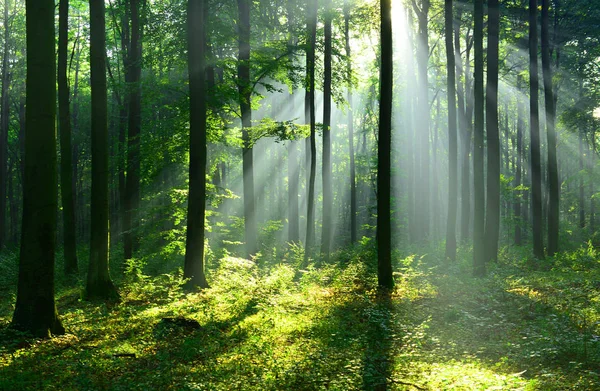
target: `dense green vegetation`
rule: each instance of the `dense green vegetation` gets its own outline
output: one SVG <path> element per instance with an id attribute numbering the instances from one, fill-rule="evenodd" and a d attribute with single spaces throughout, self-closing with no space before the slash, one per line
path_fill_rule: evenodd
<path id="1" fill-rule="evenodd" d="M 377 295 L 374 248 L 369 242 L 350 252 L 333 254 L 331 264 L 298 268 L 303 255 L 290 252 L 281 262 L 261 265 L 241 258 L 225 257 L 210 265 L 209 281 L 211 288 L 187 296 L 181 292 L 181 271 L 150 278 L 134 263 L 118 281 L 123 299 L 120 303 L 94 304 L 81 299 L 81 287 L 61 278 L 57 290 L 58 309 L 68 334 L 45 341 L 35 340 L 3 327 L 0 336 L 0 389 L 112 390 L 151 389 L 197 390 L 257 390 L 376 389 L 378 384 L 388 383 L 389 389 L 524 390 L 591 390 L 600 387 L 597 370 L 600 360 L 599 327 L 600 268 L 597 251 L 588 246 L 559 256 L 533 269 L 523 249 L 503 248 L 498 263 L 485 278 L 474 280 L 470 275 L 469 249 L 460 248 L 456 264 L 444 265 L 439 248 L 426 255 L 395 255 L 396 288 L 389 298 Z M 4 301 L 0 310 L 0 323 L 7 326 L 13 307 Z M 3 269 L 2 276 L 14 276 L 15 269 Z M 147 267 L 162 269 L 164 265 L 150 263 Z"/>

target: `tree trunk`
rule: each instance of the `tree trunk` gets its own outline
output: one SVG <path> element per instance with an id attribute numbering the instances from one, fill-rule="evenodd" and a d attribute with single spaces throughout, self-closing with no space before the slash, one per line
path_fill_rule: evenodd
<path id="1" fill-rule="evenodd" d="M 485 229 L 486 261 L 497 261 L 498 251 L 500 216 L 500 143 L 498 111 L 498 64 L 499 24 L 499 7 L 498 0 L 488 0 L 488 33 L 487 74 L 486 95 L 485 99 L 486 107 L 487 153 L 487 199 Z"/>
<path id="2" fill-rule="evenodd" d="M 204 0 L 189 0 L 187 12 L 188 50 L 188 62 L 190 97 L 190 154 L 186 249 L 184 271 L 184 278 L 190 279 L 187 284 L 188 288 L 198 287 L 203 288 L 209 287 L 204 272 L 205 218 L 206 196 L 206 165 L 207 157 L 206 134 L 206 96 L 205 73 L 205 47 L 206 33 L 203 7 L 207 7 Z"/>
<path id="3" fill-rule="evenodd" d="M 523 112 L 522 108 L 523 104 L 520 93 L 517 93 L 517 135 L 516 158 L 517 160 L 514 185 L 516 189 L 522 185 L 523 159 L 522 157 L 523 153 Z M 522 245 L 522 225 L 525 223 L 521 216 L 521 203 L 522 205 L 521 197 L 522 191 L 520 190 L 516 193 L 513 207 L 515 223 L 515 238 L 514 236 L 515 245 L 519 246 Z M 522 76 L 518 76 L 517 81 L 517 91 L 521 91 Z"/>
<path id="4" fill-rule="evenodd" d="M 348 129 L 350 168 L 350 238 L 351 244 L 355 243 L 357 239 L 357 203 L 356 180 L 356 173 L 354 151 L 354 131 L 352 88 L 351 83 L 348 83 L 348 91 L 347 95 L 348 107 L 347 119 Z M 347 77 L 351 80 L 352 70 L 352 62 L 349 31 L 350 13 L 350 9 L 349 0 L 344 0 L 344 28 L 345 48 L 347 59 L 347 63 L 346 67 Z"/>
<path id="5" fill-rule="evenodd" d="M 486 271 L 485 260 L 485 238 L 484 231 L 485 209 L 484 178 L 484 109 L 483 69 L 484 67 L 483 54 L 483 0 L 475 0 L 474 7 L 474 118 L 474 138 L 473 171 L 474 183 L 473 187 L 474 193 L 473 259 L 474 263 L 474 276 L 484 276 Z"/>
<path id="6" fill-rule="evenodd" d="M 391 0 L 381 0 L 381 52 L 380 85 L 379 126 L 378 150 L 377 199 L 377 239 L 378 261 L 378 285 L 391 290 L 394 284 L 391 261 L 391 132 L 393 85 L 393 62 L 392 33 Z"/>
<path id="7" fill-rule="evenodd" d="M 424 241 L 429 235 L 429 231 L 431 199 L 429 180 L 430 173 L 429 152 L 429 129 L 430 117 L 428 93 L 428 60 L 429 54 L 428 31 L 428 20 L 430 5 L 430 0 L 421 0 L 421 8 L 415 7 L 417 12 L 419 33 L 418 38 L 417 58 L 419 81 L 418 93 L 419 105 L 420 130 L 418 134 L 419 138 L 420 168 L 418 182 L 419 191 L 416 200 L 416 208 L 419 214 L 418 220 L 419 228 L 418 230 L 419 240 Z"/>
<path id="8" fill-rule="evenodd" d="M 323 196 L 323 213 L 321 243 L 321 252 L 325 261 L 329 261 L 329 254 L 331 245 L 333 209 L 332 173 L 331 160 L 331 117 L 332 49 L 332 19 L 331 0 L 325 0 L 324 41 L 324 99 L 323 122 L 323 155 L 322 174 Z"/>
<path id="9" fill-rule="evenodd" d="M 446 258 L 455 261 L 456 259 L 456 224 L 458 200 L 457 189 L 458 180 L 457 165 L 457 148 L 457 127 L 456 94 L 455 53 L 453 46 L 453 0 L 445 0 L 445 39 L 447 66 L 447 88 L 448 110 L 448 138 L 449 174 L 448 181 L 449 185 L 448 202 L 448 211 L 446 233 Z"/>
<path id="10" fill-rule="evenodd" d="M 7 236 L 6 211 L 7 211 L 6 194 L 9 173 L 7 164 L 8 158 L 8 143 L 9 121 L 9 94 L 8 94 L 10 79 L 8 59 L 9 61 L 9 21 L 8 16 L 9 0 L 4 0 L 4 42 L 2 68 L 2 86 L 0 100 L 1 107 L 0 116 L 0 249 L 4 247 Z"/>
<path id="11" fill-rule="evenodd" d="M 139 15 L 139 0 L 130 0 L 131 32 L 130 50 L 128 54 L 129 76 L 129 108 L 127 146 L 127 172 L 125 188 L 125 200 L 124 254 L 124 259 L 131 259 L 139 246 L 139 238 L 138 234 L 139 224 L 140 190 L 140 144 L 141 122 L 141 57 L 142 49 L 140 36 L 141 30 Z"/>
<path id="12" fill-rule="evenodd" d="M 559 185 L 556 143 L 555 116 L 555 98 L 553 93 L 550 51 L 549 24 L 549 0 L 542 0 L 541 46 L 544 89 L 547 133 L 548 173 L 548 193 L 549 197 L 548 212 L 548 254 L 552 256 L 558 252 L 559 248 Z"/>
<path id="13" fill-rule="evenodd" d="M 469 87 L 469 69 L 465 73 L 465 80 L 464 87 L 461 81 L 463 77 L 463 68 L 460 45 L 460 26 L 458 21 L 454 26 L 454 35 L 456 67 L 457 91 L 459 131 L 461 138 L 462 157 L 461 168 L 461 218 L 460 233 L 461 243 L 465 244 L 470 240 L 469 230 L 471 214 L 470 173 L 470 159 L 472 132 L 472 112 L 473 106 L 469 98 L 471 91 Z M 470 56 L 470 47 L 469 42 L 466 42 L 466 47 L 467 67 L 469 68 Z M 457 20 L 461 20 L 462 11 L 459 6 Z"/>
<path id="14" fill-rule="evenodd" d="M 316 127 L 315 104 L 315 54 L 316 36 L 317 14 L 318 0 L 311 0 L 307 3 L 308 7 L 308 19 L 307 24 L 309 45 L 308 43 L 307 62 L 308 96 L 310 124 L 310 171 L 308 184 L 307 215 L 307 225 L 304 261 L 307 262 L 312 252 L 312 247 L 315 240 L 314 235 L 315 226 L 314 217 L 315 180 L 316 172 Z"/>
<path id="15" fill-rule="evenodd" d="M 58 317 L 54 297 L 54 272 L 57 202 L 56 139 L 55 135 L 56 91 L 54 13 L 54 0 L 26 0 L 27 69 L 26 96 L 27 101 L 25 149 L 24 202 L 17 297 L 12 323 L 13 328 L 28 332 L 37 337 L 64 334 L 64 329 Z"/>
<path id="16" fill-rule="evenodd" d="M 537 0 L 529 0 L 529 52 L 530 62 L 529 66 L 530 76 L 530 124 L 531 162 L 531 205 L 533 221 L 532 223 L 533 237 L 533 252 L 535 257 L 539 259 L 544 259 L 542 219 L 542 198 L 541 175 L 540 148 L 539 123 L 538 100 L 538 74 L 537 29 Z"/>
<path id="17" fill-rule="evenodd" d="M 583 127 L 581 127 L 578 133 L 579 157 L 578 155 L 579 165 L 579 221 L 579 227 L 583 229 L 586 225 L 585 216 L 585 204 L 584 183 L 583 179 L 584 161 L 584 150 L 583 146 L 584 132 Z"/>
<path id="18" fill-rule="evenodd" d="M 103 0 L 90 0 L 90 48 L 91 90 L 92 105 L 91 120 L 92 127 L 91 132 L 92 173 L 91 196 L 91 224 L 90 257 L 86 290 L 86 298 L 91 299 L 111 299 L 119 297 L 117 291 L 110 277 L 108 259 L 109 200 L 108 183 L 108 139 L 107 98 L 105 38 L 105 8 Z"/>
<path id="19" fill-rule="evenodd" d="M 251 99 L 250 70 L 249 62 L 250 60 L 250 12 L 251 2 L 248 0 L 238 0 L 239 22 L 239 44 L 238 77 L 239 98 L 241 115 L 242 127 L 243 148 L 242 152 L 243 156 L 243 183 L 245 230 L 246 254 L 249 257 L 258 251 L 257 244 L 256 205 L 255 200 L 252 141 L 250 138 L 251 118 Z"/>
<path id="20" fill-rule="evenodd" d="M 71 126 L 68 78 L 67 72 L 68 26 L 68 18 L 69 0 L 60 0 L 59 9 L 58 73 L 59 117 L 61 164 L 61 191 L 63 215 L 64 274 L 77 274 L 78 266 L 76 250 L 76 235 L 75 212 L 73 181 L 71 134 Z"/>

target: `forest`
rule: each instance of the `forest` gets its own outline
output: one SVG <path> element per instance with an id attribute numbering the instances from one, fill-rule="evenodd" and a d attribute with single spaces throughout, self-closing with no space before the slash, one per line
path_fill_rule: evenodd
<path id="1" fill-rule="evenodd" d="M 3 0 L 0 15 L 0 390 L 600 390 L 600 212 L 598 208 L 600 173 L 600 2 L 592 0 Z"/>

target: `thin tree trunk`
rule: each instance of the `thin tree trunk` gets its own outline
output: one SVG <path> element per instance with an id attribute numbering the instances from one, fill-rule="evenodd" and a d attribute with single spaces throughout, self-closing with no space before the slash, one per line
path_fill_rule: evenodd
<path id="1" fill-rule="evenodd" d="M 484 276 L 486 271 L 485 258 L 485 238 L 484 231 L 485 209 L 484 178 L 484 108 L 483 69 L 484 65 L 483 58 L 483 0 L 475 0 L 474 7 L 474 83 L 474 157 L 473 155 L 474 200 L 473 254 L 474 272 L 475 276 Z"/>
<path id="2" fill-rule="evenodd" d="M 316 174 L 316 133 L 315 98 L 315 54 L 316 36 L 317 14 L 318 0 L 309 0 L 308 4 L 308 19 L 307 23 L 309 44 L 308 43 L 307 62 L 307 72 L 309 97 L 310 137 L 310 170 L 308 186 L 307 213 L 307 228 L 304 259 L 305 264 L 311 255 L 312 251 L 311 249 L 315 240 L 314 235 L 315 226 L 314 217 L 315 180 Z"/>
<path id="3" fill-rule="evenodd" d="M 517 161 L 516 163 L 515 182 L 514 184 L 515 188 L 519 188 L 522 184 L 523 158 L 523 118 L 522 101 L 521 96 L 518 92 L 517 97 L 517 134 L 516 157 Z M 515 245 L 520 246 L 522 243 L 522 226 L 524 222 L 521 216 L 521 196 L 522 192 L 520 189 L 515 196 L 513 208 L 514 209 L 515 229 L 515 238 L 514 236 Z M 518 76 L 517 81 L 517 90 L 520 91 L 522 82 L 522 76 Z"/>
<path id="4" fill-rule="evenodd" d="M 8 61 L 9 57 L 9 21 L 8 16 L 9 0 L 4 0 L 4 42 L 2 68 L 2 86 L 0 100 L 1 107 L 0 116 L 0 249 L 4 247 L 7 237 L 6 210 L 7 212 L 6 195 L 6 191 L 9 173 L 7 164 L 8 158 L 8 143 L 9 121 L 9 86 L 10 82 L 9 65 Z"/>
<path id="5" fill-rule="evenodd" d="M 331 159 L 331 116 L 332 50 L 332 19 L 331 0 L 325 0 L 324 41 L 324 98 L 323 121 L 323 155 L 322 174 L 323 196 L 323 213 L 321 243 L 321 252 L 325 261 L 329 261 L 329 254 L 331 246 L 333 207 L 332 174 Z"/>
<path id="6" fill-rule="evenodd" d="M 529 0 L 529 52 L 530 62 L 529 66 L 530 74 L 530 116 L 531 170 L 532 210 L 533 222 L 532 226 L 533 230 L 533 252 L 535 257 L 539 259 L 544 259 L 542 219 L 542 198 L 541 175 L 540 148 L 539 123 L 538 98 L 538 69 L 537 34 L 537 0 Z"/>
<path id="7" fill-rule="evenodd" d="M 419 72 L 419 85 L 418 89 L 420 126 L 419 135 L 420 141 L 419 145 L 420 161 L 420 167 L 418 185 L 420 190 L 417 196 L 417 200 L 416 207 L 420 216 L 418 219 L 419 223 L 419 232 L 420 240 L 425 240 L 429 235 L 429 231 L 431 199 L 429 180 L 430 163 L 429 160 L 429 128 L 430 118 L 428 92 L 428 58 L 429 54 L 428 31 L 428 20 L 430 5 L 430 0 L 422 0 L 420 8 L 414 3 L 417 12 L 419 33 L 418 38 L 417 61 Z"/>
<path id="8" fill-rule="evenodd" d="M 458 174 L 457 170 L 458 156 L 456 96 L 455 52 L 453 45 L 453 0 L 445 0 L 445 36 L 447 67 L 447 88 L 448 110 L 448 143 L 449 165 L 449 174 L 448 181 L 449 185 L 448 202 L 448 210 L 446 234 L 446 258 L 455 261 L 456 259 L 456 221 L 457 215 L 456 211 L 458 204 L 457 195 Z"/>
<path id="9" fill-rule="evenodd" d="M 352 89 L 351 83 L 349 82 L 347 95 L 348 107 L 347 119 L 348 131 L 350 167 L 350 238 L 351 244 L 355 243 L 357 239 L 357 204 L 356 181 L 356 173 L 354 151 L 354 129 Z M 350 81 L 352 72 L 352 62 L 349 31 L 350 13 L 350 5 L 348 0 L 344 0 L 344 27 L 345 49 L 347 60 L 346 71 Z"/>
<path id="10" fill-rule="evenodd" d="M 76 231 L 73 180 L 71 133 L 71 125 L 68 78 L 67 71 L 68 27 L 68 16 L 69 0 L 60 0 L 59 9 L 58 79 L 59 111 L 60 144 L 61 156 L 61 191 L 63 215 L 64 274 L 74 274 L 78 272 L 78 266 L 76 250 Z"/>

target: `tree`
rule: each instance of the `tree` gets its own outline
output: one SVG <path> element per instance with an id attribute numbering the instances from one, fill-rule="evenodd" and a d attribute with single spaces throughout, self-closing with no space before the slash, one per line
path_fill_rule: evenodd
<path id="1" fill-rule="evenodd" d="M 139 13 L 139 0 L 129 0 L 131 23 L 130 47 L 128 53 L 129 93 L 128 109 L 129 107 L 127 145 L 127 172 L 125 186 L 124 235 L 124 259 L 130 259 L 139 246 L 139 239 L 136 231 L 139 225 L 140 185 L 140 145 L 141 123 L 141 87 L 140 83 L 141 75 L 141 58 L 142 49 L 140 36 L 141 29 Z"/>
<path id="2" fill-rule="evenodd" d="M 419 214 L 417 228 L 419 240 L 426 240 L 429 234 L 429 226 L 431 199 L 429 180 L 430 165 L 429 162 L 429 135 L 430 117 L 428 91 L 429 36 L 428 27 L 429 9 L 430 11 L 430 0 L 421 0 L 420 8 L 415 1 L 412 3 L 418 19 L 418 39 L 417 52 L 418 82 L 418 114 L 420 130 L 418 132 L 418 150 L 420 155 L 419 178 L 415 206 Z"/>
<path id="3" fill-rule="evenodd" d="M 448 110 L 448 134 L 449 176 L 448 209 L 446 239 L 446 258 L 450 259 L 454 261 L 456 258 L 456 219 L 457 215 L 456 211 L 458 202 L 457 186 L 458 182 L 457 167 L 457 127 L 456 92 L 455 55 L 453 45 L 453 4 L 452 0 L 445 0 L 445 40 L 447 64 L 447 88 Z"/>
<path id="4" fill-rule="evenodd" d="M 532 215 L 533 247 L 533 252 L 535 257 L 540 259 L 544 258 L 542 219 L 542 200 L 541 177 L 540 147 L 539 124 L 538 97 L 538 63 L 537 40 L 537 0 L 529 0 L 529 59 L 530 87 L 530 123 L 531 185 L 532 205 L 531 203 Z"/>
<path id="5" fill-rule="evenodd" d="M 64 268 L 65 274 L 73 274 L 78 272 L 78 264 L 76 250 L 75 198 L 74 196 L 73 181 L 71 126 L 68 78 L 67 74 L 68 42 L 68 20 L 69 0 L 60 0 L 59 11 L 58 69 L 59 124 L 60 134 L 60 141 L 61 163 L 60 169 L 62 206 L 63 212 L 63 235 L 64 257 Z"/>
<path id="6" fill-rule="evenodd" d="M 332 231 L 332 215 L 333 201 L 331 156 L 331 105 L 332 61 L 332 19 L 331 0 L 325 0 L 324 41 L 324 97 L 323 120 L 323 157 L 322 172 L 323 194 L 323 215 L 321 252 L 327 261 L 329 258 L 330 246 Z"/>
<path id="7" fill-rule="evenodd" d="M 485 207 L 484 182 L 484 152 L 483 148 L 484 132 L 484 110 L 483 69 L 484 65 L 483 58 L 483 0 L 475 0 L 474 5 L 474 142 L 473 165 L 474 216 L 473 237 L 474 276 L 485 276 L 485 247 L 484 242 L 485 238 L 484 231 Z"/>
<path id="8" fill-rule="evenodd" d="M 57 313 L 54 297 L 54 272 L 57 200 L 56 144 L 55 127 L 56 108 L 55 103 L 56 86 L 54 14 L 54 0 L 26 0 L 27 71 L 26 90 L 27 99 L 23 201 L 23 216 L 17 297 L 12 323 L 14 328 L 28 332 L 37 337 L 45 337 L 62 334 L 65 332 Z"/>
<path id="9" fill-rule="evenodd" d="M 305 99 L 305 111 L 310 119 L 310 148 L 307 153 L 310 157 L 309 171 L 307 188 L 308 192 L 307 199 L 307 221 L 304 259 L 305 263 L 311 255 L 311 249 L 314 242 L 314 232 L 315 228 L 314 224 L 314 206 L 315 188 L 316 166 L 316 128 L 315 105 L 315 53 L 316 37 L 317 15 L 318 0 L 309 0 L 307 3 L 308 16 L 307 23 L 308 36 L 306 67 L 307 89 L 308 95 Z M 308 103 L 308 111 L 306 108 L 306 103 Z"/>
<path id="10" fill-rule="evenodd" d="M 90 0 L 90 53 L 92 110 L 91 115 L 91 143 L 92 165 L 91 200 L 91 222 L 90 257 L 86 290 L 86 298 L 91 299 L 111 299 L 119 297 L 117 291 L 110 277 L 108 259 L 109 195 L 108 190 L 108 137 L 106 73 L 105 32 L 105 8 L 103 0 Z"/>
<path id="11" fill-rule="evenodd" d="M 355 243 L 357 239 L 357 201 L 356 178 L 356 174 L 354 150 L 354 130 L 353 107 L 352 90 L 351 83 L 348 83 L 348 91 L 347 95 L 348 107 L 347 119 L 348 127 L 349 152 L 350 162 L 350 236 L 351 244 Z M 349 0 L 344 0 L 344 27 L 345 49 L 347 60 L 347 66 L 346 70 L 348 78 L 351 79 L 352 75 L 352 62 L 349 30 L 350 14 Z"/>
<path id="12" fill-rule="evenodd" d="M 7 238 L 6 210 L 7 212 L 6 194 L 9 172 L 7 163 L 8 159 L 9 107 L 9 95 L 8 93 L 10 81 L 9 66 L 9 21 L 8 14 L 9 0 L 4 0 L 4 42 L 2 66 L 2 87 L 0 95 L 0 193 L 0 250 L 4 245 Z"/>
<path id="13" fill-rule="evenodd" d="M 486 260 L 497 260 L 500 223 L 500 146 L 498 116 L 498 74 L 499 18 L 499 7 L 498 0 L 488 0 L 488 36 L 487 59 L 487 78 L 485 102 L 487 139 L 487 200 L 485 224 L 485 232 Z"/>
<path id="14" fill-rule="evenodd" d="M 204 273 L 204 244 L 206 189 L 206 162 L 207 158 L 206 145 L 206 97 L 205 74 L 205 24 L 203 20 L 205 4 L 204 0 L 189 0 L 187 14 L 188 40 L 188 64 L 190 83 L 190 149 L 189 184 L 187 223 L 187 232 L 184 277 L 190 279 L 188 286 L 206 288 L 208 284 Z"/>
<path id="15" fill-rule="evenodd" d="M 244 220 L 246 248 L 246 253 L 248 257 L 256 253 L 258 249 L 257 244 L 256 207 L 254 189 L 253 154 L 252 142 L 250 136 L 250 131 L 252 126 L 251 97 L 252 87 L 250 81 L 250 13 L 251 2 L 248 0 L 238 0 L 239 24 L 239 46 L 238 69 L 238 81 L 240 112 L 241 112 L 243 146 L 242 152 L 243 158 L 243 183 L 244 205 Z"/>
<path id="16" fill-rule="evenodd" d="M 393 85 L 393 60 L 391 0 L 381 0 L 380 4 L 381 14 L 381 50 L 379 124 L 377 182 L 377 240 L 378 262 L 378 285 L 391 290 L 394 284 L 391 260 L 391 132 Z"/>
<path id="17" fill-rule="evenodd" d="M 548 209 L 548 254 L 552 256 L 556 254 L 558 250 L 559 230 L 559 185 L 556 143 L 555 116 L 555 98 L 553 93 L 552 80 L 552 74 L 550 53 L 549 22 L 549 0 L 542 0 L 541 23 L 541 49 L 545 105 L 547 134 L 548 174 L 548 194 L 549 198 Z"/>

